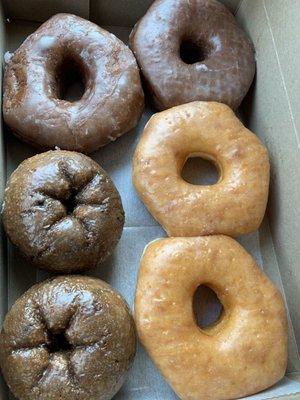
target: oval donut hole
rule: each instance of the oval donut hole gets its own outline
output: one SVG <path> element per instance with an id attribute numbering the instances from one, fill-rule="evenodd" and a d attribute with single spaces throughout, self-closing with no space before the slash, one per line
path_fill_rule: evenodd
<path id="1" fill-rule="evenodd" d="M 215 164 L 211 161 L 201 157 L 192 155 L 187 159 L 182 169 L 181 174 L 182 178 L 187 182 L 194 185 L 213 185 L 217 183 L 219 179 L 219 172 Z"/>
<path id="2" fill-rule="evenodd" d="M 195 64 L 195 63 L 204 61 L 209 55 L 212 50 L 212 46 L 208 43 L 197 42 L 191 39 L 185 39 L 181 42 L 180 49 L 180 57 L 182 61 L 186 64 Z"/>
<path id="3" fill-rule="evenodd" d="M 68 341 L 63 332 L 62 332 L 55 334 L 51 332 L 48 332 L 48 338 L 49 342 L 47 343 L 46 347 L 49 353 L 65 352 L 69 351 L 73 349 L 73 347 Z"/>
<path id="4" fill-rule="evenodd" d="M 200 285 L 194 294 L 193 301 L 193 310 L 195 318 L 197 324 L 200 329 L 204 330 L 213 326 L 217 324 L 224 310 L 223 306 L 216 294 L 211 288 L 205 285 Z"/>
<path id="5" fill-rule="evenodd" d="M 85 93 L 86 87 L 84 68 L 83 64 L 74 57 L 69 55 L 63 58 L 56 68 L 56 78 L 58 85 L 58 96 L 60 100 L 64 100 L 70 102 L 75 102 L 81 99 Z"/>

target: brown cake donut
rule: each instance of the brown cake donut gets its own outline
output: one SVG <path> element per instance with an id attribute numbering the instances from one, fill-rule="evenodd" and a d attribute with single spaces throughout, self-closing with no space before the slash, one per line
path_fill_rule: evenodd
<path id="1" fill-rule="evenodd" d="M 121 235 L 124 222 L 124 212 L 119 194 L 113 183 L 105 171 L 95 162 L 87 156 L 74 152 L 57 150 L 39 154 L 26 160 L 14 171 L 9 180 L 5 192 L 3 210 L 3 220 L 5 231 L 14 245 L 38 267 L 59 272 L 81 271 L 93 268 L 107 257 L 115 246 Z"/>
<path id="2" fill-rule="evenodd" d="M 197 100 L 216 101 L 227 104 L 234 109 L 238 107 L 248 90 L 253 79 L 255 70 L 255 64 L 253 48 L 251 42 L 237 24 L 233 16 L 224 5 L 215 0 L 156 0 L 142 19 L 137 23 L 131 35 L 131 47 L 137 59 L 155 106 L 161 110 Z"/>
<path id="3" fill-rule="evenodd" d="M 5 71 L 3 112 L 5 121 L 19 138 L 39 148 L 48 149 L 57 146 L 63 149 L 85 152 L 91 152 L 106 144 L 132 129 L 137 124 L 143 109 L 143 94 L 137 65 L 134 56 L 128 47 L 113 35 L 91 22 L 70 14 L 58 14 L 46 22 L 34 33 L 27 38 L 9 61 Z M 73 70 L 83 78 L 84 92 L 80 100 L 72 102 L 63 99 L 64 84 Z"/>
<path id="4" fill-rule="evenodd" d="M 122 385 L 126 374 L 134 359 L 136 344 L 136 338 L 134 324 L 128 308 L 122 297 L 107 284 L 99 279 L 80 276 L 62 276 L 34 286 L 18 299 L 6 316 L 0 338 L 0 363 L 5 380 L 15 396 L 21 400 L 110 400 Z"/>

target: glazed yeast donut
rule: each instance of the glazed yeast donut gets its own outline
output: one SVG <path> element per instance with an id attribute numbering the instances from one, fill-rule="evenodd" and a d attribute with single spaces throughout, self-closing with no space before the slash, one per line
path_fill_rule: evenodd
<path id="1" fill-rule="evenodd" d="M 19 138 L 35 146 L 45 149 L 56 147 L 83 152 L 91 152 L 106 144 L 132 129 L 137 124 L 143 109 L 143 94 L 137 65 L 134 56 L 127 46 L 113 35 L 94 24 L 77 16 L 66 14 L 58 14 L 43 24 L 34 34 L 30 35 L 15 53 L 7 65 L 4 80 L 4 95 L 3 112 L 5 121 Z M 71 102 L 64 99 L 64 87 L 73 70 L 83 78 L 84 92 L 79 100 Z"/>
<path id="2" fill-rule="evenodd" d="M 62 276 L 34 286 L 18 299 L 6 316 L 0 338 L 0 361 L 4 378 L 14 395 L 21 400 L 110 400 L 122 385 L 126 374 L 134 359 L 136 344 L 136 339 L 134 323 L 128 308 L 123 298 L 107 284 L 98 279 L 81 276 Z"/>
<path id="3" fill-rule="evenodd" d="M 239 106 L 250 86 L 255 72 L 255 64 L 253 46 L 244 32 L 240 29 L 231 13 L 222 4 L 215 0 L 156 0 L 145 15 L 136 25 L 131 35 L 131 47 L 137 59 L 154 104 L 160 110 L 197 100 L 222 102 L 235 109 Z"/>
<path id="4" fill-rule="evenodd" d="M 93 268 L 107 257 L 113 249 L 121 236 L 124 222 L 124 212 L 119 194 L 112 181 L 103 169 L 89 157 L 73 152 L 56 150 L 40 154 L 26 160 L 14 171 L 9 180 L 5 192 L 3 210 L 3 221 L 5 230 L 12 243 L 30 260 L 38 267 L 59 272 L 81 271 Z"/>
<path id="5" fill-rule="evenodd" d="M 225 400 L 239 398 L 258 392 L 272 385 L 284 376 L 287 360 L 287 323 L 284 305 L 280 293 L 257 266 L 249 254 L 234 240 L 225 236 L 211 236 L 192 238 L 169 238 L 152 242 L 146 249 L 142 258 L 137 287 L 135 303 L 135 318 L 139 336 L 148 353 L 181 400 Z M 198 327 L 193 311 L 193 297 L 197 287 L 202 284 L 206 285 L 215 291 L 223 306 L 223 312 L 219 320 L 213 326 L 203 329 Z"/>
<path id="6" fill-rule="evenodd" d="M 133 181 L 138 193 L 150 212 L 163 227 L 170 236 L 197 236 L 222 233 L 232 236 L 248 233 L 257 229 L 263 217 L 267 203 L 269 179 L 269 164 L 267 151 L 256 136 L 246 129 L 228 106 L 212 102 L 196 102 L 179 106 L 153 116 L 146 126 L 133 158 Z M 219 170 L 220 180 L 214 185 L 192 185 L 182 179 L 181 172 L 187 158 L 197 156 L 213 161 Z"/>

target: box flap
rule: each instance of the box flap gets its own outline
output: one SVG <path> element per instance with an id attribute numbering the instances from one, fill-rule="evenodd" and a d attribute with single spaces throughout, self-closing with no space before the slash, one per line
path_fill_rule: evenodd
<path id="1" fill-rule="evenodd" d="M 2 322 L 5 314 L 7 311 L 7 270 L 6 247 L 7 249 L 6 237 L 3 230 L 2 224 L 0 224 L 0 321 Z M 5 153 L 4 149 L 3 126 L 2 121 L 0 124 L 0 205 L 2 205 L 5 184 L 6 178 Z M 0 43 L 1 65 L 1 69 L 3 69 L 2 65 L 3 59 L 2 55 L 4 51 L 4 40 L 5 36 L 3 20 L 3 10 L 0 2 Z M 0 398 L 8 398 L 7 389 L 1 374 L 0 375 Z M 2 108 L 2 74 L 0 74 L 0 98 L 1 110 Z"/>
<path id="2" fill-rule="evenodd" d="M 271 178 L 268 214 L 271 234 L 285 293 L 298 350 L 300 346 L 300 271 L 299 267 L 300 251 L 299 241 L 300 231 L 300 188 L 299 184 L 300 166 L 299 152 L 300 148 L 300 121 L 297 113 L 298 107 L 300 64 L 299 60 L 300 46 L 299 38 L 300 32 L 299 26 L 300 10 L 298 1 L 244 0 L 241 5 L 237 14 L 238 20 L 251 37 L 256 51 L 257 70 L 255 86 L 244 104 L 246 125 L 261 138 L 268 148 L 271 160 Z"/>
<path id="3" fill-rule="evenodd" d="M 89 0 L 25 0 L 3 0 L 4 10 L 6 18 L 15 19 L 19 19 L 33 21 L 44 21 L 53 15 L 57 13 L 64 12 L 73 13 L 82 17 L 87 18 L 89 17 Z"/>
<path id="4" fill-rule="evenodd" d="M 134 25 L 136 21 L 142 17 L 146 12 L 150 5 L 152 4 L 153 0 L 113 0 L 113 8 L 111 0 L 90 0 L 90 19 L 100 25 L 125 26 L 123 25 L 130 26 Z M 237 9 L 240 2 L 240 0 L 221 0 L 233 13 Z"/>

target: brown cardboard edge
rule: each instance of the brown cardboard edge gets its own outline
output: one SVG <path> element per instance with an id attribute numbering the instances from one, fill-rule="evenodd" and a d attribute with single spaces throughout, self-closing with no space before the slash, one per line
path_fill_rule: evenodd
<path id="1" fill-rule="evenodd" d="M 115 7 L 111 10 L 111 0 L 47 0 L 46 6 L 44 0 L 28 0 L 25 2 L 22 0 L 3 0 L 5 14 L 8 18 L 15 19 L 28 20 L 38 22 L 42 22 L 49 18 L 53 13 L 64 12 L 70 12 L 85 18 L 89 18 L 93 21 L 97 21 L 101 24 L 116 25 L 123 23 L 124 19 L 120 14 L 125 15 L 126 25 L 131 26 L 147 11 L 153 0 L 134 0 L 130 7 L 128 7 L 128 1 L 120 0 L 114 0 Z M 236 13 L 242 1 L 234 0 L 220 0 L 226 3 L 232 13 Z"/>
<path id="2" fill-rule="evenodd" d="M 64 12 L 72 13 L 87 19 L 89 18 L 90 8 L 90 0 L 25 0 L 3 0 L 2 2 L 5 16 L 10 19 L 15 19 L 28 20 L 38 22 L 42 22 L 48 19 L 54 14 Z"/>
<path id="3" fill-rule="evenodd" d="M 6 311 L 6 302 L 3 300 L 6 298 L 3 294 L 2 290 L 6 290 L 5 284 L 6 280 L 5 275 L 5 261 L 4 263 L 5 249 L 6 247 L 4 242 L 1 243 L 0 254 L 1 258 L 0 263 L 3 263 L 4 267 L 0 271 L 0 296 L 2 293 L 3 304 L 0 304 L 0 313 L 1 319 Z M 5 154 L 3 144 L 3 138 L 1 133 L 0 152 L 0 156 L 1 168 L 2 174 L 5 170 L 4 168 L 5 158 Z M 299 394 L 294 394 L 292 395 L 286 395 L 277 397 L 273 397 L 273 399 L 277 398 L 282 399 L 300 399 Z M 3 191 L 4 187 L 5 177 L 4 175 L 0 175 L 0 187 L 1 203 L 2 201 Z M 1 43 L 0 44 L 2 52 L 3 55 L 3 44 L 4 34 L 2 26 L 1 27 L 0 39 Z M 241 0 L 238 6 L 236 12 L 239 7 L 243 2 L 243 0 Z M 1 235 L 1 238 L 4 238 L 4 235 Z M 0 128 L 2 129 L 2 125 Z"/>
<path id="4" fill-rule="evenodd" d="M 271 177 L 270 194 L 267 215 L 269 222 L 271 239 L 273 244 L 280 275 L 287 301 L 296 345 L 299 353 L 300 316 L 298 307 L 300 274 L 298 269 L 300 249 L 297 243 L 297 236 L 299 221 L 297 211 L 299 207 L 300 191 L 293 178 L 299 173 L 299 150 L 293 128 L 293 114 L 289 106 L 289 98 L 279 56 L 280 48 L 274 38 L 275 24 L 270 22 L 269 14 L 265 5 L 272 3 L 271 1 L 251 0 L 243 0 L 237 13 L 238 21 L 244 29 L 252 38 L 256 51 L 257 68 L 256 83 L 245 109 L 247 125 L 252 131 L 256 132 L 267 145 L 271 159 Z M 278 14 L 283 22 L 280 26 L 282 36 L 284 37 L 284 24 L 288 23 L 285 17 L 286 13 L 282 14 L 280 4 L 275 1 L 272 10 Z M 291 54 L 295 47 L 286 39 L 284 47 L 291 47 Z M 297 70 L 298 58 L 294 57 L 294 69 Z M 298 356 L 297 369 L 299 371 L 300 361 Z M 285 4 L 292 5 L 293 1 L 289 0 Z M 292 83 L 296 74 L 290 78 Z M 295 8 L 293 16 L 297 16 Z M 285 137 L 280 133 L 285 132 Z"/>
<path id="5" fill-rule="evenodd" d="M 0 318 L 2 322 L 4 315 L 6 311 L 6 301 L 4 300 L 6 297 L 6 287 L 5 258 L 6 260 L 5 254 L 6 242 L 4 234 L 1 223 L 0 232 L 1 239 L 0 246 L 0 261 L 1 265 L 0 272 Z M 5 170 L 5 153 L 4 149 L 3 126 L 1 122 L 0 127 L 0 172 L 1 170 L 0 179 L 0 196 L 1 208 L 2 206 L 3 199 L 6 177 Z M 0 40 L 1 62 L 1 67 L 3 64 L 3 57 L 5 34 L 4 27 L 1 22 L 0 29 Z M 2 98 L 2 82 L 3 70 L 0 77 L 0 85 L 1 83 L 0 92 L 1 100 Z M 0 4 L 0 15 L 1 21 L 3 16 L 3 10 Z M 2 108 L 2 101 L 1 102 L 1 110 Z"/>
<path id="6" fill-rule="evenodd" d="M 6 242 L 6 238 L 3 229 L 2 224 L 0 224 L 0 317 L 1 325 L 4 318 L 5 314 L 7 310 L 7 283 Z M 0 124 L 0 205 L 2 210 L 2 205 L 5 185 L 6 177 L 4 142 L 3 133 L 3 121 Z M 0 4 L 0 45 L 1 63 L 0 86 L 0 97 L 1 111 L 2 109 L 2 87 L 3 65 L 3 56 L 5 35 L 4 24 L 4 16 L 2 4 Z M 6 385 L 0 373 L 0 393 L 4 394 L 5 398 L 8 398 L 8 390 Z"/>
<path id="7" fill-rule="evenodd" d="M 114 8 L 111 7 L 111 0 L 90 0 L 90 19 L 94 22 L 98 23 L 99 25 L 118 26 L 121 24 L 124 25 L 124 20 L 127 27 L 135 24 L 137 20 L 141 18 L 146 12 L 150 6 L 153 0 L 114 0 Z M 219 0 L 223 2 L 232 13 L 235 13 L 239 6 L 240 0 Z"/>

